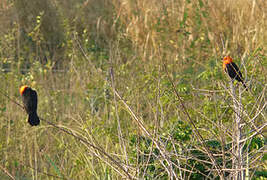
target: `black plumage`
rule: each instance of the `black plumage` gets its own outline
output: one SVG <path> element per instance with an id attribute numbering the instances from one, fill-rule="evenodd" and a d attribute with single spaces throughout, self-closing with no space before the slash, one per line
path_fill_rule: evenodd
<path id="1" fill-rule="evenodd" d="M 246 83 L 245 85 L 242 75 L 242 74 L 238 67 L 233 61 L 233 59 L 229 56 L 227 56 L 223 58 L 223 68 L 228 75 L 229 75 L 231 79 L 236 80 L 239 82 L 241 82 L 247 91 Z"/>
<path id="2" fill-rule="evenodd" d="M 22 87 L 23 89 L 21 90 L 22 100 L 26 111 L 29 116 L 28 119 L 28 123 L 32 126 L 36 126 L 40 124 L 40 120 L 37 114 L 37 107 L 38 101 L 37 92 L 33 90 L 29 87 Z"/>
<path id="3" fill-rule="evenodd" d="M 232 79 L 236 79 L 238 81 L 243 83 L 244 85 L 242 74 L 237 65 L 233 62 L 232 63 L 226 64 L 226 69 L 225 69 L 228 74 Z"/>

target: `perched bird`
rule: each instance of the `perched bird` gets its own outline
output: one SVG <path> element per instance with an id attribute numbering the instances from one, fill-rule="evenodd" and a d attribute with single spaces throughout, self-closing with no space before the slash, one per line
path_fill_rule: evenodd
<path id="1" fill-rule="evenodd" d="M 242 83 L 246 90 L 247 90 L 246 84 L 245 84 L 243 79 L 242 74 L 238 67 L 233 61 L 233 59 L 229 56 L 227 56 L 223 58 L 223 68 L 226 73 L 230 76 L 230 78 L 234 80 L 234 79 L 237 80 L 237 81 Z"/>
<path id="2" fill-rule="evenodd" d="M 36 91 L 33 90 L 29 87 L 24 85 L 24 86 L 21 87 L 20 90 L 19 90 L 22 97 L 23 104 L 26 111 L 29 116 L 28 118 L 28 122 L 31 126 L 35 126 L 39 125 L 40 121 L 38 116 L 37 113 L 37 104 L 38 102 L 37 95 Z"/>

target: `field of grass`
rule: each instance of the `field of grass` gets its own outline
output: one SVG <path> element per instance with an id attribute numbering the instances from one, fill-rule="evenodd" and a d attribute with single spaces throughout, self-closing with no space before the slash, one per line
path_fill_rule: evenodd
<path id="1" fill-rule="evenodd" d="M 219 0 L 215 1 L 199 0 L 68 0 L 61 1 L 55 0 L 41 1 L 37 0 L 5 0 L 0 2 L 0 103 L 0 179 L 73 179 L 77 180 L 90 179 L 216 179 L 263 179 L 267 177 L 266 148 L 266 132 L 267 22 L 267 1 L 253 0 Z M 22 103 L 18 88 L 26 83 L 38 92 L 38 113 L 41 119 L 41 126 L 31 127 L 27 122 L 27 113 L 18 105 Z M 245 91 L 243 87 L 236 82 L 232 84 L 222 69 L 222 58 L 226 55 L 231 55 L 240 68 L 242 72 L 249 90 Z M 240 128 L 236 127 L 236 119 L 240 120 Z M 235 153 L 241 148 L 240 157 Z"/>

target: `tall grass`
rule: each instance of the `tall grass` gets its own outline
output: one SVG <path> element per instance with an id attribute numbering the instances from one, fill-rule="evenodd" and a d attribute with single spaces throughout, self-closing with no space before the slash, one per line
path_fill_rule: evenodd
<path id="1" fill-rule="evenodd" d="M 231 165 L 233 161 L 232 146 L 234 130 L 233 125 L 236 112 L 233 106 L 233 95 L 228 89 L 228 80 L 221 70 L 221 56 L 231 54 L 240 67 L 250 90 L 247 94 L 243 89 L 236 89 L 241 95 L 242 108 L 241 117 L 243 123 L 244 143 L 244 154 L 245 170 L 241 170 L 248 177 L 263 177 L 266 164 L 264 157 L 265 116 L 266 58 L 267 21 L 265 10 L 267 6 L 265 1 L 236 0 L 203 1 L 175 0 L 170 1 L 144 0 L 98 0 L 81 2 L 68 0 L 66 1 L 47 1 L 46 5 L 27 3 L 30 7 L 25 11 L 24 1 L 12 3 L 8 1 L 1 1 L 0 22 L 6 24 L 0 28 L 0 53 L 2 72 L 0 78 L 1 82 L 0 111 L 1 133 L 0 178 L 27 179 L 159 179 L 168 179 L 233 178 L 238 170 Z M 39 127 L 30 127 L 27 123 L 26 113 L 16 104 L 6 97 L 3 93 L 20 103 L 18 88 L 25 83 L 37 90 L 39 99 L 38 114 L 43 119 Z"/>

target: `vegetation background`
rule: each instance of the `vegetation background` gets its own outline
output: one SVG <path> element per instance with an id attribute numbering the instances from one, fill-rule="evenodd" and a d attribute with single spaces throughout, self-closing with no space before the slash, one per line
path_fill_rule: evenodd
<path id="1" fill-rule="evenodd" d="M 249 92 L 244 92 L 241 85 L 238 90 L 243 105 L 242 115 L 244 139 L 243 148 L 246 178 L 263 179 L 267 177 L 266 166 L 266 115 L 267 13 L 267 0 L 220 0 L 214 1 L 200 0 L 47 0 L 1 0 L 0 5 L 0 65 L 1 71 L 0 102 L 0 179 L 162 179 L 207 179 L 232 178 L 232 156 L 231 151 L 234 131 L 233 124 L 235 117 L 232 96 L 228 89 L 229 80 L 222 70 L 222 56 L 230 54 L 241 69 L 249 88 Z M 38 106 L 38 114 L 42 118 L 41 125 L 37 127 L 30 127 L 27 121 L 26 113 L 14 101 L 21 104 L 18 88 L 26 84 L 37 90 L 39 99 Z"/>

